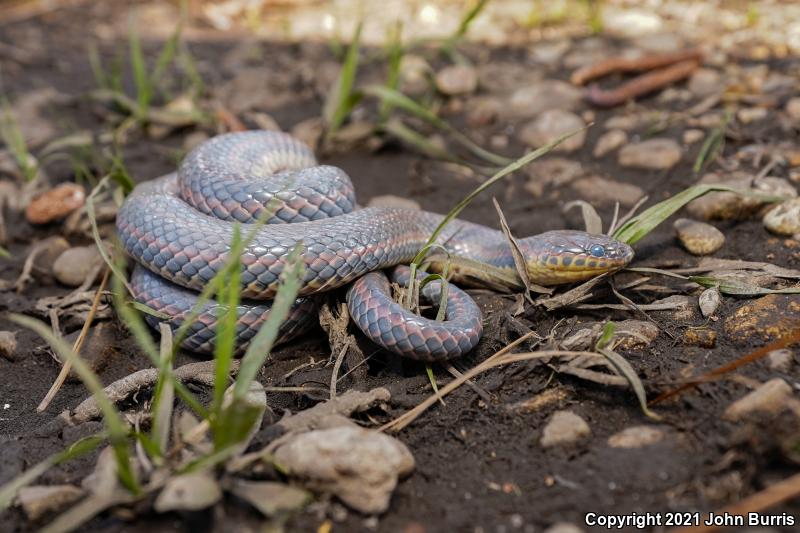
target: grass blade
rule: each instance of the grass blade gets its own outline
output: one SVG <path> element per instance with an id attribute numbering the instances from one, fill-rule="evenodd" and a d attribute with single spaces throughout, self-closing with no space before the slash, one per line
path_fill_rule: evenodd
<path id="1" fill-rule="evenodd" d="M 103 414 L 105 424 L 108 430 L 109 438 L 115 454 L 120 482 L 130 491 L 135 494 L 140 494 L 140 488 L 132 467 L 130 449 L 128 441 L 128 429 L 120 414 L 106 394 L 98 377 L 83 360 L 65 341 L 55 334 L 42 322 L 20 314 L 10 314 L 9 318 L 14 322 L 33 331 L 46 340 L 63 361 L 69 361 L 88 390 L 95 396 L 97 403 Z"/>
<path id="2" fill-rule="evenodd" d="M 565 140 L 570 137 L 586 129 L 588 126 L 582 128 L 566 134 L 559 137 L 553 141 L 538 149 L 527 154 L 508 165 L 493 175 L 464 198 L 452 209 L 447 214 L 434 231 L 428 241 L 415 258 L 413 263 L 419 265 L 427 252 L 430 245 L 434 244 L 439 235 L 446 226 L 461 213 L 465 207 L 469 205 L 474 198 L 490 187 L 501 179 L 523 167 L 546 154 Z"/>
<path id="3" fill-rule="evenodd" d="M 642 239 L 657 226 L 688 203 L 693 200 L 711 192 L 732 192 L 743 196 L 757 198 L 766 202 L 774 202 L 783 200 L 783 197 L 771 196 L 721 185 L 707 184 L 703 184 L 690 187 L 666 200 L 652 206 L 638 215 L 633 217 L 614 232 L 612 236 L 616 239 L 632 245 Z"/>
<path id="4" fill-rule="evenodd" d="M 325 103 L 323 111 L 323 116 L 327 125 L 327 138 L 331 139 L 341 126 L 358 100 L 358 96 L 352 92 L 358 66 L 362 23 L 359 22 L 347 51 L 343 64 L 336 82 Z"/>
<path id="5" fill-rule="evenodd" d="M 450 134 L 454 139 L 475 155 L 494 165 L 507 165 L 513 160 L 495 154 L 484 149 L 475 143 L 465 135 L 437 116 L 428 109 L 402 93 L 392 88 L 385 86 L 372 85 L 364 88 L 363 93 L 379 99 L 382 106 L 390 106 L 407 112 Z"/>
<path id="6" fill-rule="evenodd" d="M 224 313 L 222 317 L 218 317 L 215 342 L 215 376 L 213 412 L 219 416 L 225 392 L 228 386 L 230 367 L 235 351 L 236 335 L 240 294 L 240 287 L 241 267 L 240 254 L 231 254 L 229 263 L 223 272 L 223 276 L 217 276 L 217 293 L 224 304 Z M 239 224 L 234 224 L 231 248 L 237 251 L 241 246 L 241 232 Z"/>
<path id="7" fill-rule="evenodd" d="M 91 452 L 103 443 L 107 438 L 106 434 L 101 433 L 80 439 L 62 451 L 57 453 L 38 463 L 4 485 L 0 489 L 0 511 L 7 509 L 12 503 L 20 489 L 30 484 L 52 467 Z"/>
<path id="8" fill-rule="evenodd" d="M 650 418 L 661 421 L 661 417 L 648 408 L 646 394 L 644 387 L 640 379 L 628 361 L 619 354 L 607 348 L 613 337 L 616 325 L 612 322 L 607 322 L 604 327 L 601 335 L 596 344 L 596 351 L 603 355 L 607 360 L 628 382 L 631 386 L 639 402 L 643 413 Z"/>
<path id="9" fill-rule="evenodd" d="M 281 325 L 287 317 L 299 291 L 302 277 L 305 267 L 302 256 L 304 249 L 302 243 L 298 243 L 288 256 L 285 266 L 281 275 L 281 284 L 274 299 L 267 319 L 251 342 L 245 354 L 242 358 L 233 393 L 234 400 L 242 400 L 250 389 L 250 385 L 269 355 L 276 339 Z"/>

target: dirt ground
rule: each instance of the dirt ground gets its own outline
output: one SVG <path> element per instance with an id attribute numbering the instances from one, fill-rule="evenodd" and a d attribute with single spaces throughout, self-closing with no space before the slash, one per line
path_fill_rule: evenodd
<path id="1" fill-rule="evenodd" d="M 778 377 L 798 388 L 797 345 L 787 365 L 772 366 L 766 358 L 653 407 L 663 419 L 658 423 L 644 416 L 632 391 L 557 372 L 555 364 L 519 363 L 488 371 L 475 379 L 476 388 L 463 386 L 396 436 L 414 453 L 416 470 L 398 485 L 387 513 L 371 518 L 347 509 L 334 498 L 322 496 L 283 524 L 287 531 L 312 531 L 331 519 L 334 530 L 534 532 L 564 521 L 587 530 L 586 512 L 629 513 L 719 510 L 797 472 L 798 418 L 790 411 L 733 421 L 721 419 L 727 407 L 762 383 Z M 704 100 L 683 82 L 632 104 L 606 111 L 581 102 L 572 110 L 594 124 L 578 151 L 553 155 L 490 189 L 463 212 L 463 218 L 498 228 L 492 196 L 498 199 L 515 235 L 524 236 L 560 228 L 583 228 L 579 210 L 563 211 L 566 202 L 582 198 L 595 205 L 607 226 L 615 208 L 597 188 L 579 188 L 574 178 L 563 178 L 546 161 L 574 162 L 580 177 L 595 176 L 639 188 L 654 204 L 694 184 L 705 172 L 758 174 L 781 149 L 790 153 L 767 171 L 797 187 L 800 121 L 786 120 L 784 107 L 800 86 L 800 60 L 790 53 L 758 53 L 758 40 L 706 58 L 706 68 L 742 77 L 761 76 L 762 98 L 752 105 L 741 99 L 734 106 L 766 109 L 766 115 L 751 122 L 734 119 L 720 157 L 698 173 L 692 169 L 704 142 L 684 143 L 684 132 L 691 127 L 707 133 L 715 128 L 679 113 Z M 725 296 L 713 319 L 702 318 L 695 306 L 701 290 L 655 276 L 650 283 L 663 289 L 631 288 L 621 292 L 640 305 L 680 292 L 692 298 L 689 312 L 666 311 L 590 310 L 529 308 L 515 317 L 516 298 L 483 290 L 472 291 L 485 315 L 485 336 L 475 351 L 454 363 L 459 370 L 469 369 L 528 330 L 552 341 L 567 338 L 587 323 L 636 319 L 657 324 L 659 334 L 645 345 L 618 348 L 640 376 L 651 399 L 688 379 L 727 364 L 775 339 L 780 332 L 800 327 L 797 295 L 778 295 L 756 299 Z M 87 42 L 96 42 L 107 64 L 125 47 L 125 19 L 128 3 L 86 3 L 0 24 L 0 84 L 12 108 L 36 91 L 53 90 L 35 118 L 54 137 L 87 130 L 98 144 L 112 125 L 107 107 L 86 97 L 96 86 L 87 57 Z M 327 43 L 287 43 L 251 38 L 245 32 L 217 30 L 198 23 L 184 36 L 208 92 L 249 127 L 258 127 L 259 113 L 270 115 L 284 131 L 318 115 L 339 63 Z M 510 92 L 548 79 L 570 81 L 569 57 L 587 50 L 613 56 L 642 44 L 616 36 L 577 36 L 529 43 L 488 46 L 466 43 L 459 49 L 480 74 L 477 95 L 441 99 L 440 115 L 482 145 L 514 158 L 528 149 L 518 135 L 527 118 L 504 116 Z M 99 421 L 66 427 L 56 416 L 88 395 L 77 379 L 68 381 L 44 414 L 35 411 L 61 366 L 38 336 L 0 317 L 0 330 L 17 331 L 18 348 L 12 356 L 0 359 L 0 484 L 68 444 L 101 428 Z M 417 201 L 425 211 L 446 212 L 485 176 L 426 156 L 392 139 L 378 145 L 363 142 L 323 155 L 322 162 L 343 168 L 352 177 L 361 203 L 386 193 Z M 261 516 L 231 495 L 223 503 L 203 512 L 158 515 L 145 503 L 104 513 L 82 527 L 87 531 L 219 531 L 259 529 Z M 432 392 L 423 366 L 385 354 L 358 336 L 369 363 L 339 381 L 339 390 L 387 387 L 393 395 L 386 410 L 374 410 L 360 420 L 366 425 L 386 422 L 427 398 Z M 0 276 L 8 283 L 0 296 L 0 309 L 48 318 L 36 305 L 43 297 L 67 295 L 71 290 L 51 280 L 33 283 L 19 293 L 12 287 L 34 242 L 63 232 L 59 223 L 33 227 L 20 212 L 6 215 L 8 260 L 0 260 Z M 627 132 L 628 143 L 652 137 L 675 139 L 681 148 L 680 162 L 664 170 L 620 166 L 615 151 L 597 158 L 592 151 L 611 118 L 662 110 L 670 121 L 636 123 Z M 280 348 L 258 377 L 264 385 L 328 388 L 333 367 L 326 335 L 318 328 L 300 340 Z M 800 269 L 800 241 L 768 233 L 758 216 L 712 222 L 725 234 L 725 244 L 713 257 L 770 263 L 790 269 Z M 163 134 L 132 131 L 123 146 L 123 161 L 137 183 L 173 171 L 191 136 L 215 134 L 217 126 L 176 128 Z M 105 384 L 151 364 L 118 320 L 107 318 L 110 332 L 98 350 L 100 376 Z M 670 219 L 637 245 L 634 266 L 689 268 L 701 261 L 680 247 Z M 554 411 L 571 410 L 587 423 L 592 433 L 571 445 L 543 448 L 538 441 Z M 273 417 L 265 419 L 263 436 L 281 415 L 306 408 L 328 396 L 312 393 L 269 393 Z M 97 457 L 92 455 L 49 470 L 37 484 L 80 483 Z M 657 428 L 660 438 L 653 444 L 625 448 L 609 445 L 609 436 L 642 424 Z M 5 513 L 0 531 L 32 531 L 41 526 L 15 507 Z M 51 184 L 76 180 L 74 166 L 57 160 L 45 166 Z M 385 67 L 380 61 L 363 61 L 359 82 L 382 80 Z M 558 59 L 541 63 L 533 50 L 555 42 L 568 42 Z M 492 120 L 476 118 L 474 110 L 482 101 L 493 101 L 502 108 Z M 768 510 L 767 514 L 800 516 L 800 504 L 788 500 Z M 700 329 L 716 336 L 713 345 L 693 345 L 686 333 Z M 588 303 L 619 303 L 606 287 Z M 145 39 L 145 52 L 153 60 L 164 40 Z M 786 78 L 772 94 L 763 84 L 774 73 Z M 85 233 L 67 236 L 71 245 L 92 244 Z M 83 324 L 65 319 L 62 332 L 73 335 Z M 735 325 L 750 319 L 758 323 L 740 335 Z M 452 378 L 444 369 L 435 369 L 440 385 Z M 197 360 L 192 354 L 181 354 L 175 366 Z M 359 108 L 362 117 L 375 116 L 374 105 Z M 797 531 L 796 527 L 774 526 L 758 531 Z M 431 53 L 434 71 L 448 62 Z M 470 159 L 461 147 L 448 145 L 457 155 Z M 289 372 L 312 359 L 317 364 Z M 757 301 L 764 307 L 747 311 Z M 625 287 L 625 273 L 616 284 Z"/>

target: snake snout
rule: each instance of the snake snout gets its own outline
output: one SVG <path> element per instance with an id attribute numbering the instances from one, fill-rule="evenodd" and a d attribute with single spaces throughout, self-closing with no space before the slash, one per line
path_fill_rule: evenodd
<path id="1" fill-rule="evenodd" d="M 527 259 L 527 270 L 532 282 L 544 285 L 552 285 L 570 283 L 586 280 L 607 272 L 613 272 L 626 266 L 633 258 L 634 250 L 627 244 L 604 235 L 596 235 L 580 231 L 560 230 L 545 233 L 526 243 L 527 239 L 520 241 L 523 253 Z"/>

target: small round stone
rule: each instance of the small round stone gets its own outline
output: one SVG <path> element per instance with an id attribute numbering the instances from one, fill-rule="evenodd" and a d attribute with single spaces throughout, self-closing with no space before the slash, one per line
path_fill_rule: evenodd
<path id="1" fill-rule="evenodd" d="M 63 218 L 84 205 L 86 196 L 85 191 L 83 187 L 74 183 L 63 183 L 35 197 L 30 203 L 26 209 L 26 218 L 32 224 L 45 224 Z"/>
<path id="2" fill-rule="evenodd" d="M 684 144 L 689 145 L 699 141 L 705 136 L 704 130 L 700 129 L 688 129 L 683 132 L 682 139 Z"/>
<path id="3" fill-rule="evenodd" d="M 609 446 L 615 448 L 624 448 L 629 449 L 634 448 L 638 448 L 651 445 L 661 440 L 664 436 L 664 432 L 657 427 L 645 425 L 639 426 L 632 426 L 612 435 L 607 441 Z"/>
<path id="4" fill-rule="evenodd" d="M 724 235 L 716 228 L 709 224 L 690 219 L 682 218 L 675 221 L 674 226 L 679 240 L 686 250 L 695 255 L 707 255 L 712 254 L 721 248 L 725 241 Z"/>
<path id="5" fill-rule="evenodd" d="M 76 247 L 71 248 L 63 252 L 55 261 L 53 265 L 53 274 L 59 282 L 65 285 L 75 287 L 80 286 L 95 270 L 102 260 L 102 259 L 95 245 Z"/>
<path id="6" fill-rule="evenodd" d="M 795 198 L 784 202 L 767 212 L 763 219 L 763 223 L 766 228 L 774 233 L 782 235 L 792 235 L 800 233 L 800 198 Z"/>
<path id="7" fill-rule="evenodd" d="M 596 157 L 601 157 L 615 150 L 627 142 L 628 138 L 627 134 L 624 130 L 618 129 L 613 129 L 601 135 L 598 139 L 594 149 L 593 154 Z"/>
<path id="8" fill-rule="evenodd" d="M 571 445 L 587 437 L 591 434 L 591 430 L 586 421 L 576 414 L 567 410 L 564 410 L 555 412 L 543 430 L 540 445 L 545 448 L 554 446 L 565 445 Z"/>
<path id="9" fill-rule="evenodd" d="M 671 168 L 680 161 L 682 152 L 680 146 L 673 139 L 663 138 L 654 138 L 639 143 L 629 144 L 623 147 L 619 152 L 618 157 L 618 161 L 621 166 L 639 168 L 660 170 Z"/>
<path id="10" fill-rule="evenodd" d="M 468 94 L 472 93 L 477 89 L 478 81 L 478 76 L 477 72 L 473 67 L 466 65 L 453 65 L 444 68 L 437 73 L 436 78 L 436 85 L 439 91 L 449 96 Z"/>
<path id="11" fill-rule="evenodd" d="M 580 117 L 571 112 L 557 109 L 553 109 L 544 112 L 536 119 L 523 127 L 519 133 L 519 139 L 527 145 L 538 148 L 554 141 L 564 135 L 579 130 L 577 133 L 566 139 L 553 150 L 555 151 L 572 152 L 582 147 L 586 137 L 586 131 L 579 129 L 584 127 L 585 123 Z"/>
<path id="12" fill-rule="evenodd" d="M 13 361 L 17 346 L 16 333 L 9 331 L 0 331 L 0 356 Z"/>

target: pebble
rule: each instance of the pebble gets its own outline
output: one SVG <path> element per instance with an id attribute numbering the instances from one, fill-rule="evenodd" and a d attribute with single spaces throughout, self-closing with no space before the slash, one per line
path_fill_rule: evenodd
<path id="1" fill-rule="evenodd" d="M 681 149 L 677 142 L 672 139 L 666 138 L 653 138 L 639 143 L 629 144 L 623 147 L 619 152 L 618 161 L 621 166 L 649 169 L 669 169 L 678 163 L 681 158 Z"/>
<path id="2" fill-rule="evenodd" d="M 498 99 L 490 97 L 476 97 L 469 100 L 467 115 L 467 121 L 470 126 L 475 127 L 485 126 L 494 123 L 499 116 L 503 105 Z"/>
<path id="3" fill-rule="evenodd" d="M 785 372 L 789 370 L 794 360 L 794 355 L 791 349 L 783 349 L 773 350 L 767 354 L 769 364 L 772 369 Z"/>
<path id="4" fill-rule="evenodd" d="M 430 65 L 422 56 L 411 54 L 404 54 L 401 60 L 400 67 L 401 92 L 412 95 L 418 95 L 425 92 L 428 88 L 428 75 L 431 71 Z"/>
<path id="5" fill-rule="evenodd" d="M 687 85 L 688 90 L 696 97 L 701 98 L 715 94 L 722 91 L 721 75 L 717 70 L 705 68 L 699 68 L 691 76 Z"/>
<path id="6" fill-rule="evenodd" d="M 710 255 L 717 251 L 724 245 L 725 239 L 724 234 L 712 225 L 686 218 L 679 218 L 673 224 L 680 242 L 686 250 L 695 255 Z"/>
<path id="7" fill-rule="evenodd" d="M 800 97 L 791 97 L 787 102 L 785 106 L 785 111 L 791 120 L 795 122 L 800 122 Z"/>
<path id="8" fill-rule="evenodd" d="M 724 420 L 737 421 L 755 414 L 770 414 L 775 415 L 785 408 L 792 395 L 792 389 L 782 378 L 775 378 L 765 383 L 764 383 L 750 393 L 731 404 L 725 411 L 723 415 Z"/>
<path id="9" fill-rule="evenodd" d="M 102 263 L 102 258 L 95 245 L 87 245 L 89 246 L 74 247 L 66 250 L 60 254 L 53 264 L 52 269 L 54 275 L 59 282 L 67 286 L 76 287 L 84 283 L 90 275 L 97 273 L 97 267 Z"/>
<path id="10" fill-rule="evenodd" d="M 525 190 L 531 193 L 535 197 L 541 197 L 546 187 L 551 186 L 555 188 L 559 188 L 572 182 L 579 177 L 584 175 L 584 170 L 580 162 L 569 159 L 558 157 L 548 157 L 548 158 L 537 160 L 526 166 L 525 171 L 528 178 L 524 185 Z"/>
<path id="11" fill-rule="evenodd" d="M 800 198 L 795 198 L 790 200 L 783 202 L 767 212 L 763 218 L 763 223 L 766 228 L 774 233 L 781 235 L 792 235 L 800 233 Z"/>
<path id="12" fill-rule="evenodd" d="M 415 464 L 413 456 L 403 443 L 385 434 L 357 427 L 343 426 L 329 429 L 316 430 L 299 434 L 277 448 L 274 453 L 274 459 L 288 475 L 313 490 L 333 493 L 346 504 L 356 510 L 368 514 L 377 514 L 386 511 L 399 478 L 411 472 Z"/>
<path id="13" fill-rule="evenodd" d="M 20 488 L 17 497 L 17 502 L 22 508 L 29 520 L 35 521 L 48 513 L 59 510 L 67 505 L 76 501 L 84 495 L 85 491 L 73 485 L 49 485 L 47 486 L 29 486 Z"/>
<path id="14" fill-rule="evenodd" d="M 478 74 L 475 68 L 468 65 L 459 64 L 448 66 L 438 72 L 435 79 L 438 90 L 444 94 L 451 96 L 469 94 L 476 91 L 478 84 Z"/>
<path id="15" fill-rule="evenodd" d="M 393 195 L 380 195 L 371 198 L 366 205 L 368 207 L 386 207 L 407 209 L 416 210 L 422 209 L 419 203 L 411 199 Z"/>
<path id="16" fill-rule="evenodd" d="M 747 124 L 765 119 L 767 117 L 768 113 L 767 109 L 763 108 L 742 108 L 737 111 L 737 117 L 740 122 L 744 124 Z"/>
<path id="17" fill-rule="evenodd" d="M 0 356 L 10 361 L 14 361 L 17 345 L 16 334 L 11 331 L 0 331 Z"/>
<path id="18" fill-rule="evenodd" d="M 683 132 L 682 139 L 684 144 L 689 145 L 699 141 L 704 138 L 705 134 L 704 130 L 698 129 L 688 129 Z"/>
<path id="19" fill-rule="evenodd" d="M 116 347 L 116 336 L 115 329 L 110 322 L 99 322 L 98 324 L 90 328 L 80 350 L 82 358 L 92 371 L 99 373 L 103 371 L 107 366 L 110 360 L 117 354 Z M 80 329 L 65 336 L 65 340 L 72 346 L 80 335 Z M 70 370 L 69 379 L 76 381 L 80 379 L 77 372 L 74 368 Z"/>
<path id="20" fill-rule="evenodd" d="M 607 441 L 609 446 L 613 448 L 623 448 L 627 449 L 638 448 L 651 445 L 662 440 L 664 436 L 664 432 L 660 429 L 656 427 L 647 425 L 640 425 L 627 428 L 611 436 Z"/>
<path id="21" fill-rule="evenodd" d="M 591 429 L 588 425 L 581 417 L 570 411 L 564 410 L 555 412 L 543 430 L 540 445 L 545 448 L 556 446 L 573 444 L 584 438 L 588 437 L 591 433 Z"/>
<path id="22" fill-rule="evenodd" d="M 63 218 L 84 205 L 86 197 L 84 187 L 74 183 L 63 183 L 34 197 L 26 209 L 26 219 L 32 224 L 45 224 Z"/>
<path id="23" fill-rule="evenodd" d="M 571 112 L 557 109 L 552 109 L 542 113 L 538 118 L 524 126 L 519 133 L 519 139 L 527 145 L 538 148 L 547 144 L 568 133 L 574 132 L 585 126 L 584 121 L 578 116 Z M 572 152 L 582 147 L 586 137 L 586 130 L 581 130 L 555 147 L 553 151 Z"/>
<path id="24" fill-rule="evenodd" d="M 619 202 L 623 206 L 628 207 L 632 206 L 645 195 L 644 190 L 637 186 L 632 184 L 618 182 L 594 175 L 579 179 L 572 183 L 572 187 L 579 195 L 583 199 L 593 204 L 602 205 L 614 205 L 615 202 Z"/>
<path id="25" fill-rule="evenodd" d="M 602 12 L 602 16 L 604 31 L 624 37 L 634 38 L 658 33 L 664 24 L 663 19 L 657 14 L 647 10 L 641 9 L 606 6 Z"/>
<path id="26" fill-rule="evenodd" d="M 646 321 L 629 319 L 618 322 L 614 334 L 614 338 L 617 342 L 615 347 L 620 350 L 631 350 L 644 348 L 651 344 L 657 337 L 659 333 L 659 327 L 652 322 Z"/>
<path id="27" fill-rule="evenodd" d="M 70 248 L 69 242 L 61 236 L 51 236 L 37 243 L 31 247 L 31 251 L 35 247 L 41 250 L 34 259 L 34 270 L 33 272 L 36 277 L 47 277 L 48 281 L 52 281 L 50 277 L 53 275 L 53 265 L 57 258 L 65 251 Z"/>
<path id="28" fill-rule="evenodd" d="M 721 302 L 721 296 L 720 291 L 715 287 L 706 289 L 702 292 L 698 299 L 699 308 L 703 317 L 707 318 L 713 315 L 718 308 Z"/>
<path id="29" fill-rule="evenodd" d="M 509 113 L 516 118 L 532 118 L 545 111 L 554 110 L 572 111 L 578 108 L 583 100 L 583 92 L 578 88 L 566 82 L 559 80 L 545 80 L 530 86 L 522 87 L 513 92 L 509 100 Z"/>
<path id="30" fill-rule="evenodd" d="M 217 481 L 209 472 L 200 471 L 191 473 L 173 476 L 167 482 L 155 500 L 153 506 L 156 511 L 160 513 L 171 511 L 198 511 L 212 506 L 222 498 L 222 491 Z"/>
<path id="31" fill-rule="evenodd" d="M 669 31 L 664 33 L 657 33 L 650 35 L 644 35 L 635 39 L 632 43 L 636 48 L 651 52 L 663 53 L 679 51 L 685 47 L 684 41 L 675 33 Z"/>
<path id="32" fill-rule="evenodd" d="M 713 329 L 707 328 L 690 328 L 685 331 L 682 338 L 684 344 L 690 346 L 697 346 L 705 348 L 712 348 L 716 345 L 717 335 Z"/>
<path id="33" fill-rule="evenodd" d="M 686 207 L 688 213 L 694 218 L 706 220 L 715 219 L 719 220 L 742 219 L 750 217 L 760 209 L 764 202 L 756 198 L 745 197 L 731 192 L 712 192 L 690 202 Z M 718 184 L 741 190 L 755 190 L 765 194 L 789 197 L 797 197 L 797 192 L 789 182 L 783 178 L 765 177 L 755 183 L 752 175 L 741 173 L 735 173 L 725 177 L 712 173 L 708 173 L 699 180 L 697 184 Z"/>
<path id="34" fill-rule="evenodd" d="M 624 130 L 618 129 L 612 129 L 599 137 L 595 145 L 593 152 L 594 157 L 602 157 L 610 152 L 615 150 L 627 142 L 628 138 L 627 134 Z"/>
<path id="35" fill-rule="evenodd" d="M 733 313 L 725 319 L 724 327 L 725 333 L 732 342 L 743 345 L 751 345 L 754 341 L 763 342 L 770 342 L 776 339 L 790 334 L 800 327 L 800 300 L 794 295 L 770 294 L 754 300 L 748 301 Z"/>

